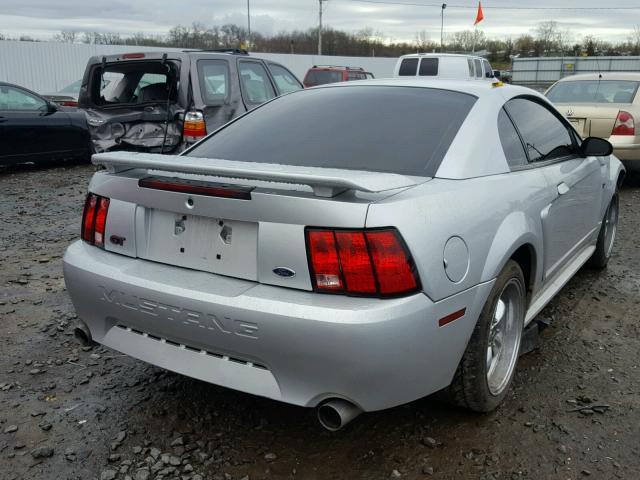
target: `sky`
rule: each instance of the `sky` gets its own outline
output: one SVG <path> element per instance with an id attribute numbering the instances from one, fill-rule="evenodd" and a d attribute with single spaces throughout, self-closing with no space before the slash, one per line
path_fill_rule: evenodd
<path id="1" fill-rule="evenodd" d="M 0 0 L 0 33 L 13 37 L 26 35 L 45 40 L 62 30 L 110 32 L 126 35 L 138 32 L 163 35 L 176 24 L 191 25 L 195 20 L 208 26 L 228 23 L 247 24 L 247 0 Z M 593 35 L 603 40 L 623 41 L 628 38 L 635 25 L 640 25 L 640 10 L 615 10 L 610 7 L 640 7 L 638 0 L 608 0 L 606 10 L 544 10 L 502 9 L 497 7 L 603 7 L 606 3 L 601 0 L 485 0 L 483 4 L 485 20 L 478 26 L 490 38 L 516 37 L 533 29 L 541 21 L 554 20 L 571 32 L 576 42 L 586 35 Z M 398 5 L 386 5 L 354 0 L 327 0 L 324 4 L 324 24 L 340 30 L 353 31 L 369 28 L 380 33 L 386 41 L 412 41 L 418 32 L 424 31 L 434 40 L 439 41 L 441 2 L 437 0 L 388 0 L 416 4 L 429 4 L 434 6 Z M 318 0 L 250 0 L 252 30 L 268 35 L 283 31 L 316 27 L 318 20 Z M 478 0 L 452 0 L 445 11 L 445 33 L 473 28 Z"/>

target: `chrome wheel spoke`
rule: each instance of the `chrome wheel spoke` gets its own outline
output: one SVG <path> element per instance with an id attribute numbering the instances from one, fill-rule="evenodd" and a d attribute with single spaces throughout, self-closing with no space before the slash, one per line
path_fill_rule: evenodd
<path id="1" fill-rule="evenodd" d="M 524 313 L 523 293 L 521 284 L 515 279 L 511 279 L 505 286 L 497 302 L 489 327 L 486 361 L 487 373 L 487 382 L 490 392 L 494 395 L 499 395 L 506 387 L 510 379 L 517 360 Z"/>

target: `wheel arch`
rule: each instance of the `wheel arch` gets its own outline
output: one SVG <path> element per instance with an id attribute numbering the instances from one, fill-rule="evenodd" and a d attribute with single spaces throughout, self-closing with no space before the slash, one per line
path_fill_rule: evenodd
<path id="1" fill-rule="evenodd" d="M 540 227 L 536 227 L 535 223 L 522 212 L 514 212 L 504 219 L 497 231 L 486 259 L 481 280 L 486 281 L 497 277 L 508 261 L 512 259 L 519 264 L 524 274 L 528 297 L 531 298 L 539 283 L 542 270 L 542 235 Z"/>

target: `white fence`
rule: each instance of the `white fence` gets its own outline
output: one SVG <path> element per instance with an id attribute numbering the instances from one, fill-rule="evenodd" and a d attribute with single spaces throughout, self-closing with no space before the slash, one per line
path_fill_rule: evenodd
<path id="1" fill-rule="evenodd" d="M 152 47 L 101 45 L 76 44 L 45 42 L 0 41 L 0 80 L 20 85 L 40 93 L 52 93 L 60 90 L 69 84 L 82 78 L 87 62 L 91 56 L 127 52 L 156 51 L 174 51 L 179 49 Z M 391 77 L 396 58 L 366 57 L 351 57 L 252 53 L 253 56 L 266 58 L 279 62 L 287 67 L 302 80 L 305 73 L 312 65 L 344 65 L 362 67 L 373 73 L 376 78 Z"/>
<path id="2" fill-rule="evenodd" d="M 513 60 L 512 71 L 512 80 L 514 84 L 533 86 L 548 86 L 560 79 L 567 76 L 582 73 L 613 72 L 640 72 L 640 57 L 636 56 L 578 57 L 547 57 L 517 58 Z"/>

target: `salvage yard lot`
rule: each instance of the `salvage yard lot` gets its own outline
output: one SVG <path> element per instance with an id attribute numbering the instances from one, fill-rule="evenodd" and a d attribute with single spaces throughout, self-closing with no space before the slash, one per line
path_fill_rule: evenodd
<path id="1" fill-rule="evenodd" d="M 390 410 L 362 415 L 344 430 L 335 434 L 322 430 L 311 411 L 213 386 L 155 368 L 103 347 L 81 348 L 72 336 L 76 318 L 63 283 L 61 261 L 66 245 L 78 238 L 82 205 L 93 166 L 71 166 L 40 169 L 23 168 L 0 173 L 0 464 L 0 479 L 158 479 L 347 479 L 427 478 L 450 479 L 640 479 L 640 238 L 640 191 L 634 182 L 621 190 L 619 236 L 608 269 L 600 273 L 583 269 L 540 315 L 551 324 L 542 334 L 540 348 L 522 358 L 513 389 L 503 407 L 488 415 L 477 415 L 443 405 L 432 397 Z"/>

